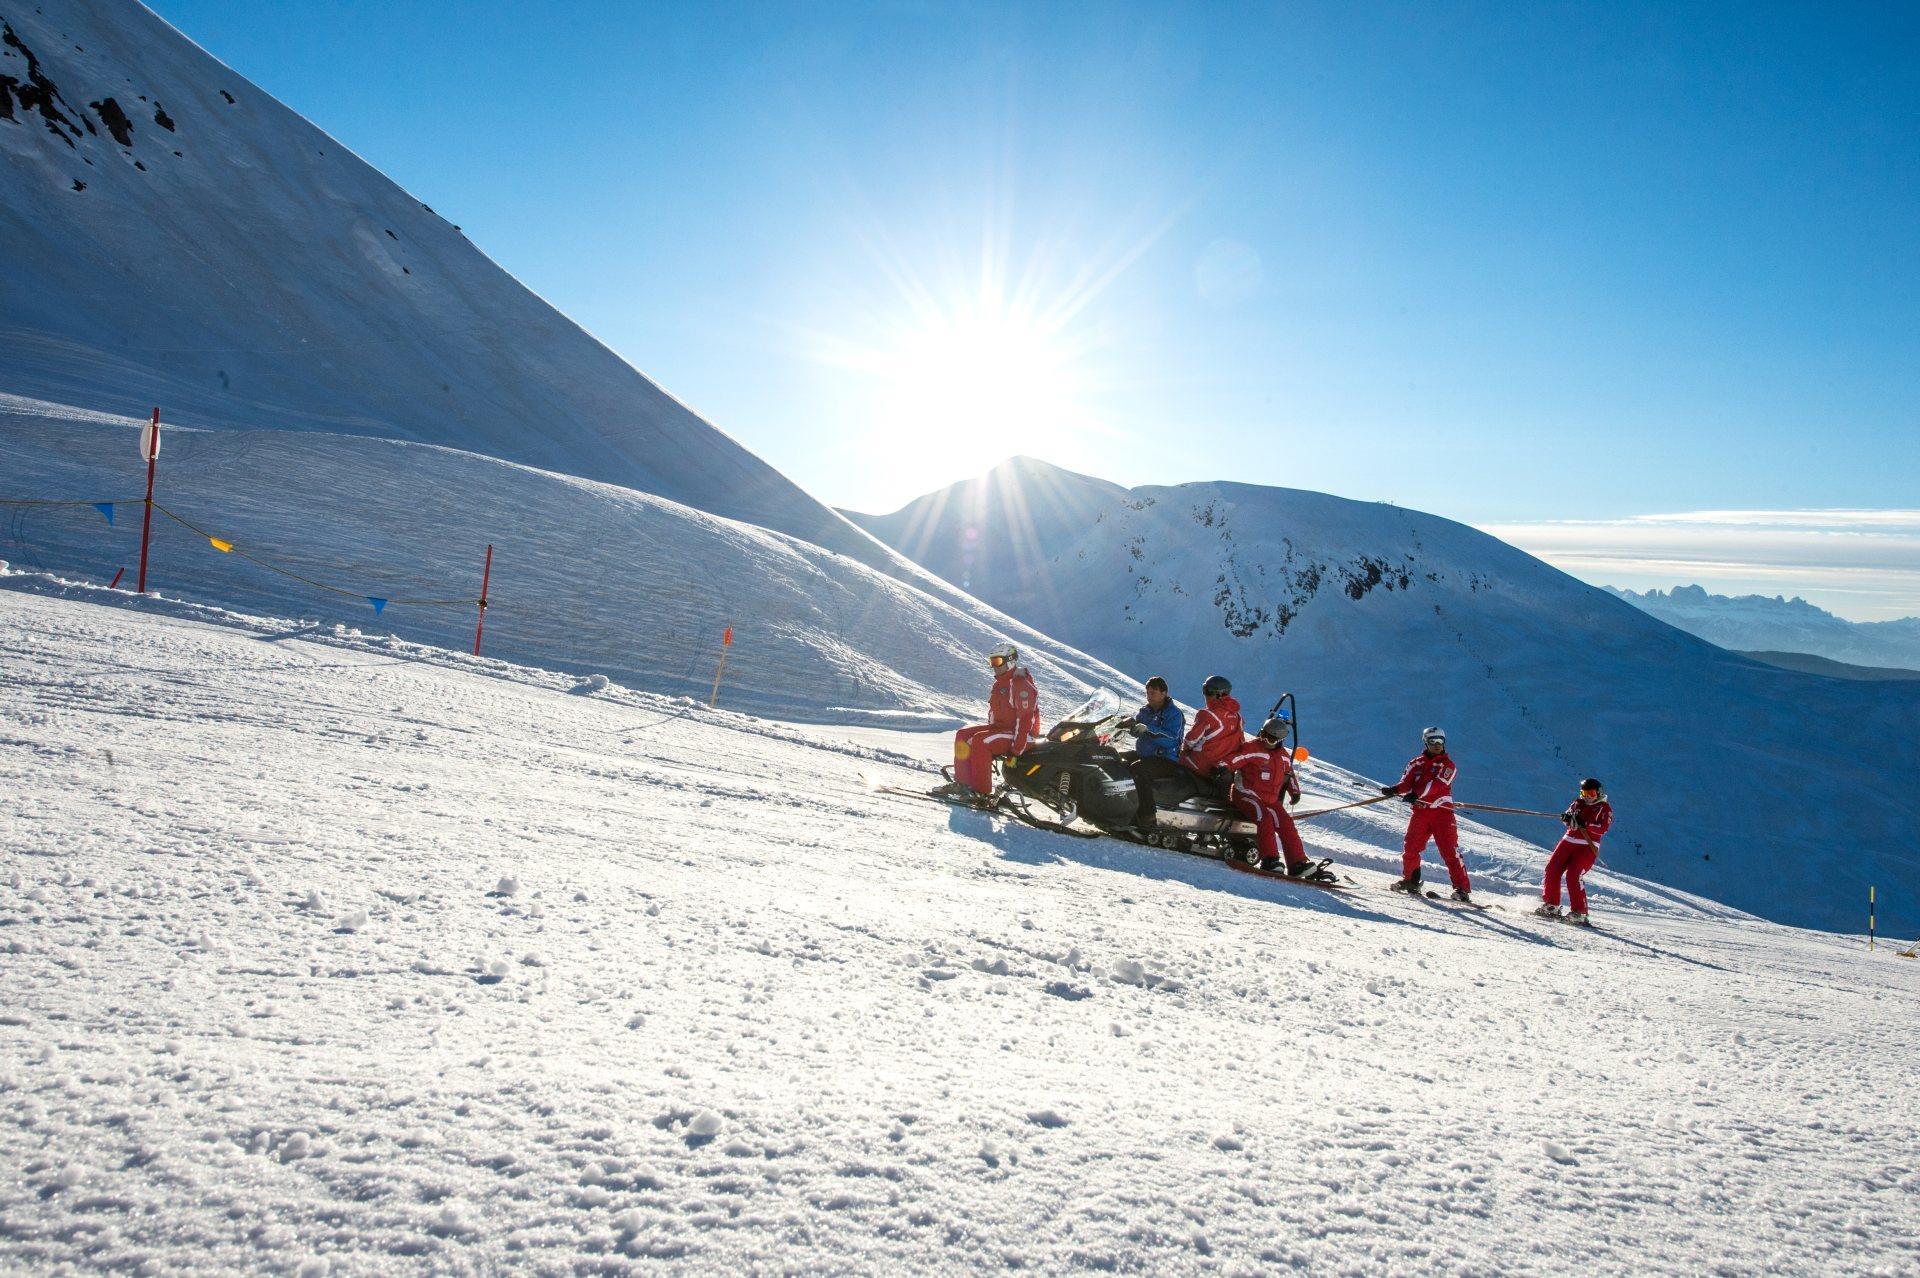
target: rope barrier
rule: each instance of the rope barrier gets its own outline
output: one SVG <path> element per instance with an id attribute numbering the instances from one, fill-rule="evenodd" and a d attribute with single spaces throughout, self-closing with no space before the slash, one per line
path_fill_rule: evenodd
<path id="1" fill-rule="evenodd" d="M 363 601 L 374 597 L 362 591 L 338 587 L 294 571 L 248 551 L 232 542 L 209 533 L 156 501 L 153 509 L 169 519 L 208 541 L 217 550 L 236 555 L 262 568 L 332 594 Z M 474 607 L 475 598 L 416 598 L 384 597 L 386 603 L 425 607 L 438 606 Z"/>

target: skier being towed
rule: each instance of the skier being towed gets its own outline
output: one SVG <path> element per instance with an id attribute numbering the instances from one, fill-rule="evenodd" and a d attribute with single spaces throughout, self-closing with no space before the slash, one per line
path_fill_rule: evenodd
<path id="1" fill-rule="evenodd" d="M 1291 726 L 1284 718 L 1270 717 L 1253 740 L 1227 758 L 1223 766 L 1234 776 L 1228 800 L 1237 811 L 1256 822 L 1260 869 L 1271 873 L 1281 868 L 1280 852 L 1284 849 L 1286 874 L 1292 878 L 1320 882 L 1336 881 L 1336 876 L 1322 864 L 1309 861 L 1291 815 L 1282 802 L 1298 804 L 1302 790 L 1287 741 Z"/>
<path id="2" fill-rule="evenodd" d="M 1197 712 L 1174 757 L 1148 756 L 1143 750 L 1130 767 L 1137 793 L 1136 825 L 1142 830 L 1151 830 L 1156 823 L 1155 782 L 1174 781 L 1172 804 L 1207 792 L 1225 799 L 1225 763 L 1244 742 L 1240 704 L 1231 695 L 1231 684 L 1224 676 L 1212 675 L 1203 683 L 1204 707 Z"/>

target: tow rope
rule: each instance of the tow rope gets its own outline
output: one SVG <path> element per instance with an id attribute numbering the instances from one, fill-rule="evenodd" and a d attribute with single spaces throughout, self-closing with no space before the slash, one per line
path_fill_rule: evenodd
<path id="1" fill-rule="evenodd" d="M 1483 804 L 1456 802 L 1453 806 L 1460 809 L 1534 816 L 1559 820 L 1562 814 L 1557 812 L 1550 812 Z"/>
<path id="2" fill-rule="evenodd" d="M 1357 808 L 1390 801 L 1401 797 L 1397 795 L 1383 795 L 1330 807 L 1304 812 L 1296 812 L 1291 814 L 1295 821 L 1310 819 L 1349 809 Z"/>

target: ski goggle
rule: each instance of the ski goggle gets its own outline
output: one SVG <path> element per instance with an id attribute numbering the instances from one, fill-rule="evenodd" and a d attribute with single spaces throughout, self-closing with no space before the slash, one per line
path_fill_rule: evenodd
<path id="1" fill-rule="evenodd" d="M 991 667 L 997 669 L 1009 663 L 1009 659 L 998 653 L 989 655 L 989 662 Z"/>
<path id="2" fill-rule="evenodd" d="M 1586 786 L 1581 786 L 1578 791 L 1582 796 L 1597 797 L 1601 792 L 1600 787 Z"/>

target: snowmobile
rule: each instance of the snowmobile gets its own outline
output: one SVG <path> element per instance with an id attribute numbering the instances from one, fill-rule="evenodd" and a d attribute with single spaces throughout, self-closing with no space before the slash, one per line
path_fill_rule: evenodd
<path id="1" fill-rule="evenodd" d="M 1022 754 L 1001 757 L 996 763 L 1006 790 L 1055 812 L 1062 827 L 1080 820 L 1110 836 L 1184 852 L 1203 852 L 1252 864 L 1258 861 L 1255 826 L 1222 799 L 1207 796 L 1185 799 L 1157 786 L 1155 827 L 1144 832 L 1137 828 L 1137 790 L 1126 759 L 1111 741 L 1123 714 L 1114 695 L 1102 690 L 1066 714 L 1044 737 Z"/>

